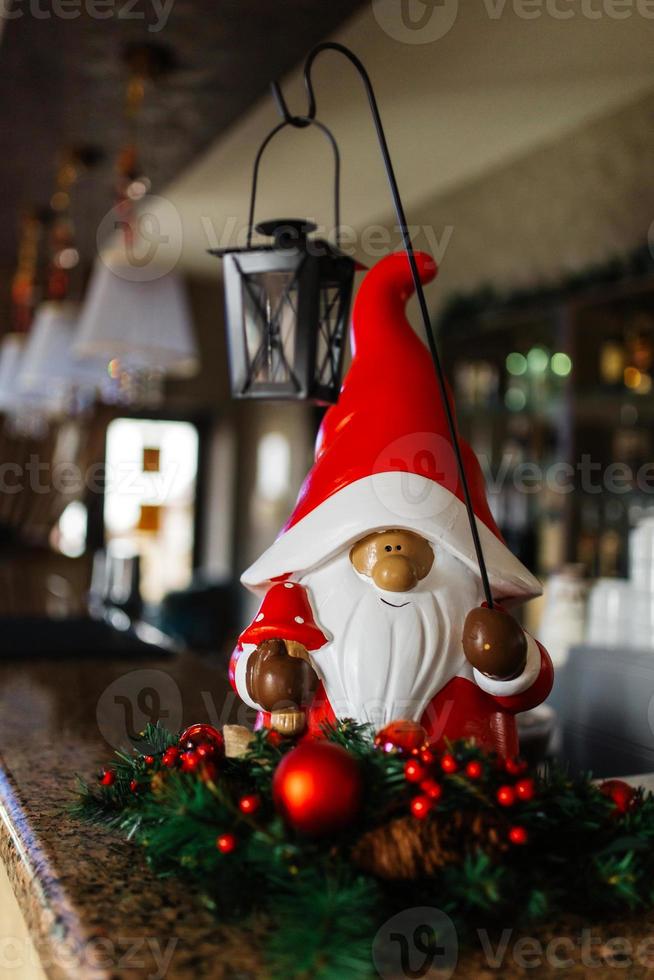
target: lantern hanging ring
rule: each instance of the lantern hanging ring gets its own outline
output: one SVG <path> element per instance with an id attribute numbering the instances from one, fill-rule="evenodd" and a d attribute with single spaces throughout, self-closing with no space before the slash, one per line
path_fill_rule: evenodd
<path id="1" fill-rule="evenodd" d="M 472 538 L 486 602 L 489 608 L 493 608 L 494 604 L 484 556 L 452 407 L 448 395 L 446 381 L 437 346 L 426 300 L 415 258 L 414 250 L 373 87 L 369 76 L 361 60 L 347 47 L 337 42 L 324 42 L 315 46 L 309 53 L 304 66 L 304 83 L 308 98 L 308 106 L 305 116 L 293 116 L 290 112 L 278 82 L 271 83 L 272 93 L 283 121 L 268 137 L 268 141 L 282 128 L 287 125 L 302 128 L 316 122 L 316 99 L 311 74 L 316 57 L 324 51 L 335 51 L 349 60 L 362 80 L 366 92 L 387 177 L 401 235 L 411 272 L 429 349 L 433 362 L 451 441 L 455 456 Z"/>
<path id="2" fill-rule="evenodd" d="M 285 117 L 283 122 L 274 127 L 265 138 L 260 146 L 255 158 L 252 180 L 247 231 L 247 247 L 251 248 L 254 223 L 254 217 L 260 165 L 264 152 L 276 135 L 288 126 L 298 128 L 317 127 L 325 136 L 332 148 L 334 163 L 334 179 L 333 183 L 334 197 L 334 239 L 337 249 L 340 245 L 340 155 L 337 143 L 332 133 L 327 126 L 316 119 L 315 116 L 297 117 Z"/>

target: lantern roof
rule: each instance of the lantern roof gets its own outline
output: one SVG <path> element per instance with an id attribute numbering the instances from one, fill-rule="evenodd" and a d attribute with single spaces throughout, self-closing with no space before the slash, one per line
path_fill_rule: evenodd
<path id="1" fill-rule="evenodd" d="M 273 239 L 272 243 L 261 243 L 217 249 L 209 249 L 207 253 L 221 257 L 227 254 L 237 254 L 263 252 L 272 252 L 281 250 L 289 252 L 303 252 L 316 257 L 326 257 L 354 260 L 335 245 L 327 240 L 319 237 L 313 238 L 308 237 L 317 227 L 314 223 L 306 219 L 294 218 L 284 218 L 282 219 L 271 219 L 257 224 L 255 230 L 261 235 Z M 355 269 L 366 268 L 355 261 Z"/>

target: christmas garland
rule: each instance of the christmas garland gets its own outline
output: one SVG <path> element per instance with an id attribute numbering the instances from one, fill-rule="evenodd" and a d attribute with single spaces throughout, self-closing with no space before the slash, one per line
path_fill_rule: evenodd
<path id="1" fill-rule="evenodd" d="M 654 905 L 654 797 L 615 779 L 597 787 L 589 778 L 572 779 L 557 766 L 531 772 L 521 760 L 504 760 L 482 751 L 474 742 L 456 742 L 439 752 L 423 744 L 420 726 L 399 723 L 372 737 L 368 728 L 346 721 L 325 730 L 325 739 L 296 741 L 266 731 L 255 734 L 241 757 L 227 757 L 222 733 L 208 725 L 194 725 L 178 737 L 158 726 L 149 726 L 131 751 L 118 753 L 114 765 L 102 771 L 95 786 L 81 780 L 74 813 L 86 820 L 111 825 L 141 846 L 156 873 L 194 879 L 221 920 L 246 925 L 250 916 L 267 922 L 265 956 L 271 977 L 366 978 L 372 975 L 371 943 L 382 922 L 402 909 L 424 905 L 441 909 L 453 920 L 461 940 L 469 929 L 505 923 L 520 925 L 576 911 L 596 919 Z"/>

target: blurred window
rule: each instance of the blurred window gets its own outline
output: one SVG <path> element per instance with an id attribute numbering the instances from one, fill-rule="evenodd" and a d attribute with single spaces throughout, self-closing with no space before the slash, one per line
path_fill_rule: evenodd
<path id="1" fill-rule="evenodd" d="M 106 481 L 104 516 L 106 546 L 109 551 L 138 554 L 141 559 L 141 593 L 146 602 L 158 602 L 168 591 L 189 586 L 193 571 L 194 531 L 199 438 L 196 427 L 188 422 L 118 418 L 110 424 L 107 431 L 106 464 Z"/>

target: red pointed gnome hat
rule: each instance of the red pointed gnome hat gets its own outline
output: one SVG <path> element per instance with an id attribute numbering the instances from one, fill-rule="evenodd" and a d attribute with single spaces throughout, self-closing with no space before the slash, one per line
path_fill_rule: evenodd
<path id="1" fill-rule="evenodd" d="M 301 643 L 309 650 L 319 649 L 327 642 L 327 638 L 317 625 L 305 589 L 296 583 L 285 582 L 273 585 L 267 592 L 260 608 L 252 623 L 239 637 L 239 644 L 251 643 L 258 644 L 265 640 L 281 637 Z"/>
<path id="2" fill-rule="evenodd" d="M 302 487 L 294 511 L 276 541 L 242 576 L 243 583 L 254 590 L 284 576 L 298 577 L 375 530 L 402 528 L 418 532 L 436 547 L 446 549 L 479 574 L 455 459 L 447 427 L 446 417 L 429 351 L 407 320 L 404 306 L 415 290 L 405 252 L 388 255 L 368 271 L 355 299 L 352 336 L 353 358 L 337 403 L 324 416 L 317 440 L 315 462 Z M 540 594 L 540 584 L 507 548 L 489 510 L 481 468 L 470 446 L 461 439 L 463 457 L 492 589 L 497 598 L 524 598 Z M 416 253 L 421 282 L 430 282 L 438 270 L 430 255 Z"/>

